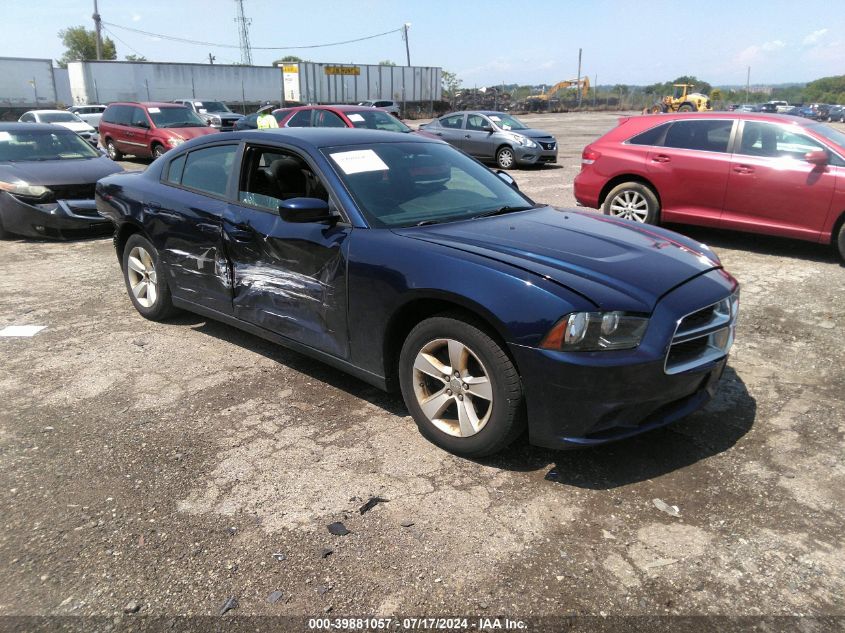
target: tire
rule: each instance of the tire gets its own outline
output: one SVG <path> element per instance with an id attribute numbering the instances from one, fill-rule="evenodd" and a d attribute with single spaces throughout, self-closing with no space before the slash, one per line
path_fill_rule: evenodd
<path id="1" fill-rule="evenodd" d="M 646 224 L 658 224 L 659 220 L 660 206 L 659 200 L 653 190 L 648 186 L 636 181 L 630 181 L 618 185 L 611 190 L 605 198 L 602 207 L 603 213 L 610 216 L 627 219 Z"/>
<path id="2" fill-rule="evenodd" d="M 650 113 L 652 114 L 656 114 L 665 113 L 666 111 L 665 106 L 664 106 L 660 104 L 654 104 L 650 109 Z"/>
<path id="3" fill-rule="evenodd" d="M 152 156 L 154 160 L 161 157 L 166 153 L 166 149 L 160 144 L 157 143 L 152 146 Z"/>
<path id="4" fill-rule="evenodd" d="M 443 314 L 422 321 L 408 334 L 401 351 L 398 370 L 403 398 L 422 435 L 436 445 L 454 454 L 466 457 L 483 457 L 500 451 L 513 442 L 524 430 L 523 399 L 521 380 L 516 368 L 501 346 L 479 326 L 457 314 Z"/>
<path id="5" fill-rule="evenodd" d="M 2 218 L 0 218 L 0 240 L 6 240 L 11 238 L 12 234 L 9 232 L 3 227 Z"/>
<path id="6" fill-rule="evenodd" d="M 157 249 L 141 234 L 135 233 L 129 237 L 124 246 L 122 261 L 123 274 L 128 294 L 136 310 L 145 318 L 155 321 L 163 321 L 177 312 L 172 303 L 171 294 L 166 282 L 166 276 Z"/>
<path id="7" fill-rule="evenodd" d="M 114 143 L 111 139 L 107 139 L 106 146 L 107 153 L 110 159 L 116 161 L 121 160 L 124 156 L 122 152 L 117 149 Z"/>
<path id="8" fill-rule="evenodd" d="M 845 265 L 845 221 L 839 227 L 837 235 L 834 236 L 834 242 L 839 256 Z"/>
<path id="9" fill-rule="evenodd" d="M 497 150 L 495 158 L 498 167 L 505 170 L 511 169 L 515 166 L 516 162 L 515 156 L 512 148 L 508 146 L 503 146 Z"/>
<path id="10" fill-rule="evenodd" d="M 678 108 L 678 112 L 692 112 L 696 111 L 696 108 L 692 105 L 688 103 L 684 103 Z"/>

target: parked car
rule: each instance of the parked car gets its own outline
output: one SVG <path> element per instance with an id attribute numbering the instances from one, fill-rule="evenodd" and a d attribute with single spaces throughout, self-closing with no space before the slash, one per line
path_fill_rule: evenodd
<path id="1" fill-rule="evenodd" d="M 739 289 L 710 248 L 666 230 L 574 210 L 562 211 L 538 204 L 519 192 L 508 173 L 496 173 L 445 143 L 413 135 L 368 130 L 282 129 L 191 140 L 138 175 L 105 177 L 97 186 L 98 210 L 116 224 L 115 242 L 129 298 L 142 317 L 162 321 L 178 307 L 216 319 L 310 355 L 383 389 L 399 389 L 422 434 L 438 445 L 459 455 L 482 456 L 505 448 L 527 426 L 532 443 L 552 447 L 600 444 L 671 423 L 703 405 L 713 395 L 733 340 Z"/>
<path id="2" fill-rule="evenodd" d="M 760 112 L 760 106 L 755 104 L 743 104 L 734 110 L 737 112 Z"/>
<path id="3" fill-rule="evenodd" d="M 232 112 L 227 105 L 220 101 L 187 99 L 176 99 L 173 103 L 181 104 L 191 109 L 196 113 L 210 126 L 221 131 L 232 131 L 235 125 L 244 115 Z"/>
<path id="4" fill-rule="evenodd" d="M 100 125 L 101 142 L 112 160 L 120 160 L 124 154 L 130 154 L 140 157 L 159 157 L 171 148 L 179 146 L 187 140 L 200 136 L 216 133 L 216 129 L 209 127 L 206 122 L 190 109 L 176 104 L 152 102 L 111 103 L 103 114 Z"/>
<path id="5" fill-rule="evenodd" d="M 833 122 L 842 122 L 845 118 L 845 107 L 838 105 L 834 105 L 829 108 L 828 114 L 828 121 Z"/>
<path id="6" fill-rule="evenodd" d="M 764 103 L 759 106 L 759 111 L 765 113 L 777 113 L 778 109 L 777 105 L 773 103 Z"/>
<path id="7" fill-rule="evenodd" d="M 528 127 L 509 113 L 490 111 L 466 111 L 445 115 L 419 127 L 424 130 L 438 137 L 480 160 L 493 161 L 502 169 L 546 163 L 556 163 L 558 148 L 555 137 L 548 132 Z"/>
<path id="8" fill-rule="evenodd" d="M 582 170 L 575 179 L 574 194 L 580 205 L 604 209 L 604 214 L 650 224 L 663 222 L 691 224 L 796 238 L 825 244 L 834 243 L 844 258 L 845 253 L 845 134 L 826 125 L 777 114 L 696 113 L 683 116 L 622 118 L 619 126 L 582 150 Z"/>
<path id="9" fill-rule="evenodd" d="M 257 121 L 258 113 L 253 113 L 245 116 L 236 122 L 233 128 L 233 131 L 238 131 L 253 130 L 257 129 Z M 288 108 L 283 108 L 272 111 L 272 113 L 279 125 L 288 111 Z"/>
<path id="10" fill-rule="evenodd" d="M 280 127 L 342 127 L 368 129 L 407 133 L 418 133 L 424 135 L 433 136 L 423 131 L 416 132 L 400 120 L 383 110 L 362 106 L 340 105 L 327 105 L 325 106 L 304 106 L 286 109 L 283 116 L 279 120 Z M 282 113 L 281 109 L 277 110 L 273 114 Z"/>
<path id="11" fill-rule="evenodd" d="M 0 239 L 15 235 L 54 238 L 74 237 L 85 232 L 111 232 L 111 222 L 98 214 L 94 200 L 94 184 L 99 178 L 122 171 L 121 167 L 97 151 L 75 133 L 60 126 L 48 124 L 0 123 Z"/>
<path id="12" fill-rule="evenodd" d="M 367 100 L 356 103 L 359 106 L 377 108 L 383 109 L 397 118 L 401 118 L 401 108 L 399 102 L 391 100 Z"/>
<path id="13" fill-rule="evenodd" d="M 66 109 L 75 114 L 81 119 L 97 130 L 99 126 L 100 119 L 107 106 L 103 105 L 85 105 L 81 106 L 73 106 Z"/>
<path id="14" fill-rule="evenodd" d="M 62 110 L 32 110 L 24 113 L 19 119 L 19 122 L 26 123 L 43 123 L 59 125 L 76 133 L 86 141 L 96 147 L 98 143 L 98 133 L 93 127 L 74 114 L 70 112 Z"/>
<path id="15" fill-rule="evenodd" d="M 793 116 L 801 116 L 801 112 L 802 108 L 799 106 L 789 106 L 784 110 L 777 113 Z"/>

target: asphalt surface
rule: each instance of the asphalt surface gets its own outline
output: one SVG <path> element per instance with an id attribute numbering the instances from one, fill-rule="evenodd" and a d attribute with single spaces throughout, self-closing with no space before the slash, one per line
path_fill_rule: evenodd
<path id="1" fill-rule="evenodd" d="M 673 426 L 607 447 L 559 453 L 528 446 L 524 440 L 495 458 L 474 462 L 449 455 L 421 438 L 398 395 L 385 394 L 331 368 L 232 328 L 186 314 L 164 324 L 147 322 L 131 308 L 109 238 L 59 243 L 17 240 L 0 243 L 0 325 L 45 325 L 33 338 L 0 338 L 0 615 L 85 616 L 218 615 L 231 596 L 239 605 L 227 614 L 322 616 L 362 615 L 609 616 L 661 615 L 804 616 L 843 615 L 845 588 L 843 537 L 845 412 L 845 269 L 826 246 L 683 227 L 679 229 L 711 245 L 744 287 L 737 339 L 718 397 L 704 409 Z M 616 124 L 610 113 L 524 116 L 557 136 L 561 147 L 559 166 L 513 172 L 523 190 L 539 201 L 570 206 L 582 146 Z M 386 499 L 362 515 L 358 509 L 373 495 Z M 351 533 L 335 537 L 326 526 L 341 521 Z M 671 514 L 656 507 L 654 499 L 679 509 Z"/>

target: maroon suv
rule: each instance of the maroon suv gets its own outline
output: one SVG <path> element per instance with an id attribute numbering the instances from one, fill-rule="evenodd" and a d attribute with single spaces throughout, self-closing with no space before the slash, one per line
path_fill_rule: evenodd
<path id="1" fill-rule="evenodd" d="M 845 134 L 826 125 L 787 115 L 728 112 L 628 117 L 620 119 L 620 125 L 582 150 L 582 168 L 574 183 L 574 196 L 581 205 L 603 209 L 605 214 L 645 223 L 682 223 L 795 238 L 825 244 L 834 243 L 845 258 Z"/>
<path id="2" fill-rule="evenodd" d="M 107 150 L 109 157 L 113 160 L 120 160 L 124 154 L 130 154 L 140 157 L 159 157 L 171 148 L 195 137 L 216 133 L 216 129 L 209 127 L 207 123 L 189 108 L 171 103 L 145 102 L 110 103 L 103 114 L 99 124 L 101 145 Z"/>

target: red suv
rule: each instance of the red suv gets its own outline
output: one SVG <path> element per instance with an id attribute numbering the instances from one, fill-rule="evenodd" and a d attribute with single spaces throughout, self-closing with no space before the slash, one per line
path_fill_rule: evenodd
<path id="1" fill-rule="evenodd" d="M 105 110 L 100 121 L 100 142 L 112 160 L 120 160 L 124 154 L 130 154 L 140 157 L 159 157 L 171 148 L 195 137 L 215 133 L 216 129 L 209 127 L 207 123 L 190 109 L 181 105 L 154 102 L 130 103 L 111 103 Z"/>
<path id="2" fill-rule="evenodd" d="M 782 236 L 827 244 L 833 242 L 845 259 L 845 134 L 828 126 L 787 115 L 720 112 L 621 118 L 619 126 L 583 149 L 581 171 L 574 181 L 574 195 L 580 205 L 602 209 L 605 214 L 651 224 L 663 222 L 690 224 Z"/>

